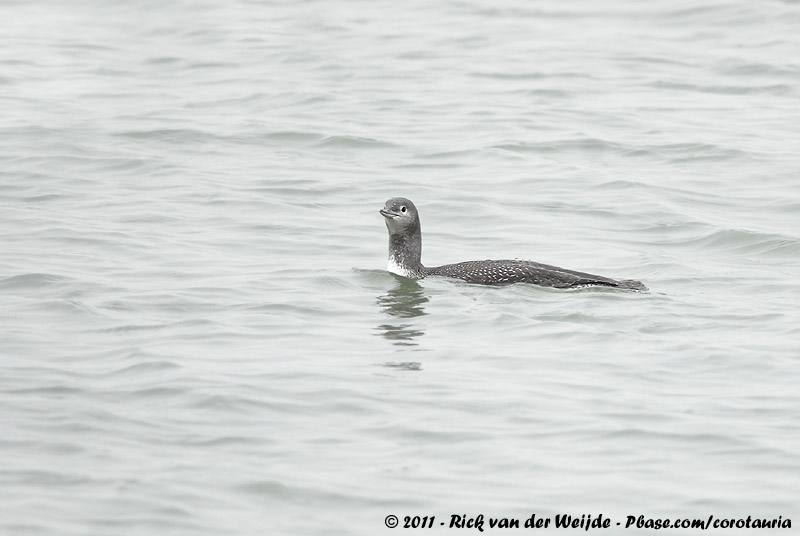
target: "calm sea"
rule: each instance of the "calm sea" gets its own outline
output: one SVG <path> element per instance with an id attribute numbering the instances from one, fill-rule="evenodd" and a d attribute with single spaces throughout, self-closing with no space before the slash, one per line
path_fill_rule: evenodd
<path id="1" fill-rule="evenodd" d="M 522 534 L 525 530 L 489 530 L 488 519 L 602 515 L 613 523 L 603 534 L 655 534 L 651 529 L 624 528 L 629 516 L 653 518 L 791 519 L 795 531 L 800 521 L 800 2 L 787 0 L 431 1 L 3 1 L 0 11 L 0 533 L 12 535 L 264 535 L 480 534 L 477 528 L 450 529 L 451 515 L 485 516 L 485 533 Z M 426 265 L 490 258 L 524 258 L 613 277 L 643 280 L 650 292 L 560 291 L 525 285 L 491 288 L 444 280 L 407 281 L 386 273 L 387 231 L 377 210 L 392 196 L 410 197 L 421 211 Z M 433 529 L 403 529 L 405 516 L 435 516 Z M 789 534 L 788 530 L 711 529 L 706 534 Z M 385 528 L 389 515 L 398 516 L 399 528 Z"/>

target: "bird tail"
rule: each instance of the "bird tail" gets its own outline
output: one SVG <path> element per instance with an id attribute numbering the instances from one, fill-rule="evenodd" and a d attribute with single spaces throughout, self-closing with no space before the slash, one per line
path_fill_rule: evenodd
<path id="1" fill-rule="evenodd" d="M 642 282 L 635 280 L 620 280 L 618 283 L 617 288 L 624 289 L 639 291 L 647 291 L 648 289 Z"/>

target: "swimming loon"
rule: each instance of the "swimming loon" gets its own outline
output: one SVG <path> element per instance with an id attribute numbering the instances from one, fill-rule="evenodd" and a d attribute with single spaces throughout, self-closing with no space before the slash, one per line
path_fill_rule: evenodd
<path id="1" fill-rule="evenodd" d="M 575 288 L 587 286 L 604 286 L 643 291 L 648 289 L 643 283 L 633 280 L 618 280 L 529 261 L 515 260 L 494 260 L 470 261 L 436 267 L 424 267 L 421 262 L 422 239 L 419 215 L 416 207 L 409 199 L 396 197 L 386 201 L 384 208 L 379 211 L 384 218 L 389 232 L 389 246 L 388 271 L 398 275 L 414 279 L 420 279 L 430 276 L 441 276 L 461 279 L 468 282 L 489 285 L 511 284 L 521 282 L 556 288 Z"/>

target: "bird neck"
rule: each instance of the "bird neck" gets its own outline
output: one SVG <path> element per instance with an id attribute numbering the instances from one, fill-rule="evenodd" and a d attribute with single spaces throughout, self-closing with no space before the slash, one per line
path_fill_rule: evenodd
<path id="1" fill-rule="evenodd" d="M 407 277 L 419 278 L 422 277 L 424 268 L 421 262 L 421 251 L 422 247 L 421 232 L 418 225 L 412 232 L 401 234 L 390 234 L 389 243 L 389 271 Z"/>

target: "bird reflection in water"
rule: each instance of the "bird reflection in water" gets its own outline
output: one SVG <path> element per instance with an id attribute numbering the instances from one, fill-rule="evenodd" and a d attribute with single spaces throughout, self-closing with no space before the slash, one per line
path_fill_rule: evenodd
<path id="1" fill-rule="evenodd" d="M 391 317 L 394 321 L 381 324 L 376 328 L 378 334 L 391 341 L 396 345 L 409 347 L 418 346 L 417 339 L 424 334 L 424 330 L 409 323 L 405 323 L 401 320 L 422 316 L 427 314 L 422 306 L 430 300 L 423 294 L 423 289 L 416 281 L 404 278 L 397 277 L 397 285 L 385 294 L 377 298 L 377 302 L 385 313 Z M 406 362 L 404 363 L 386 363 L 386 366 L 401 368 L 408 370 L 420 370 L 420 362 Z"/>

